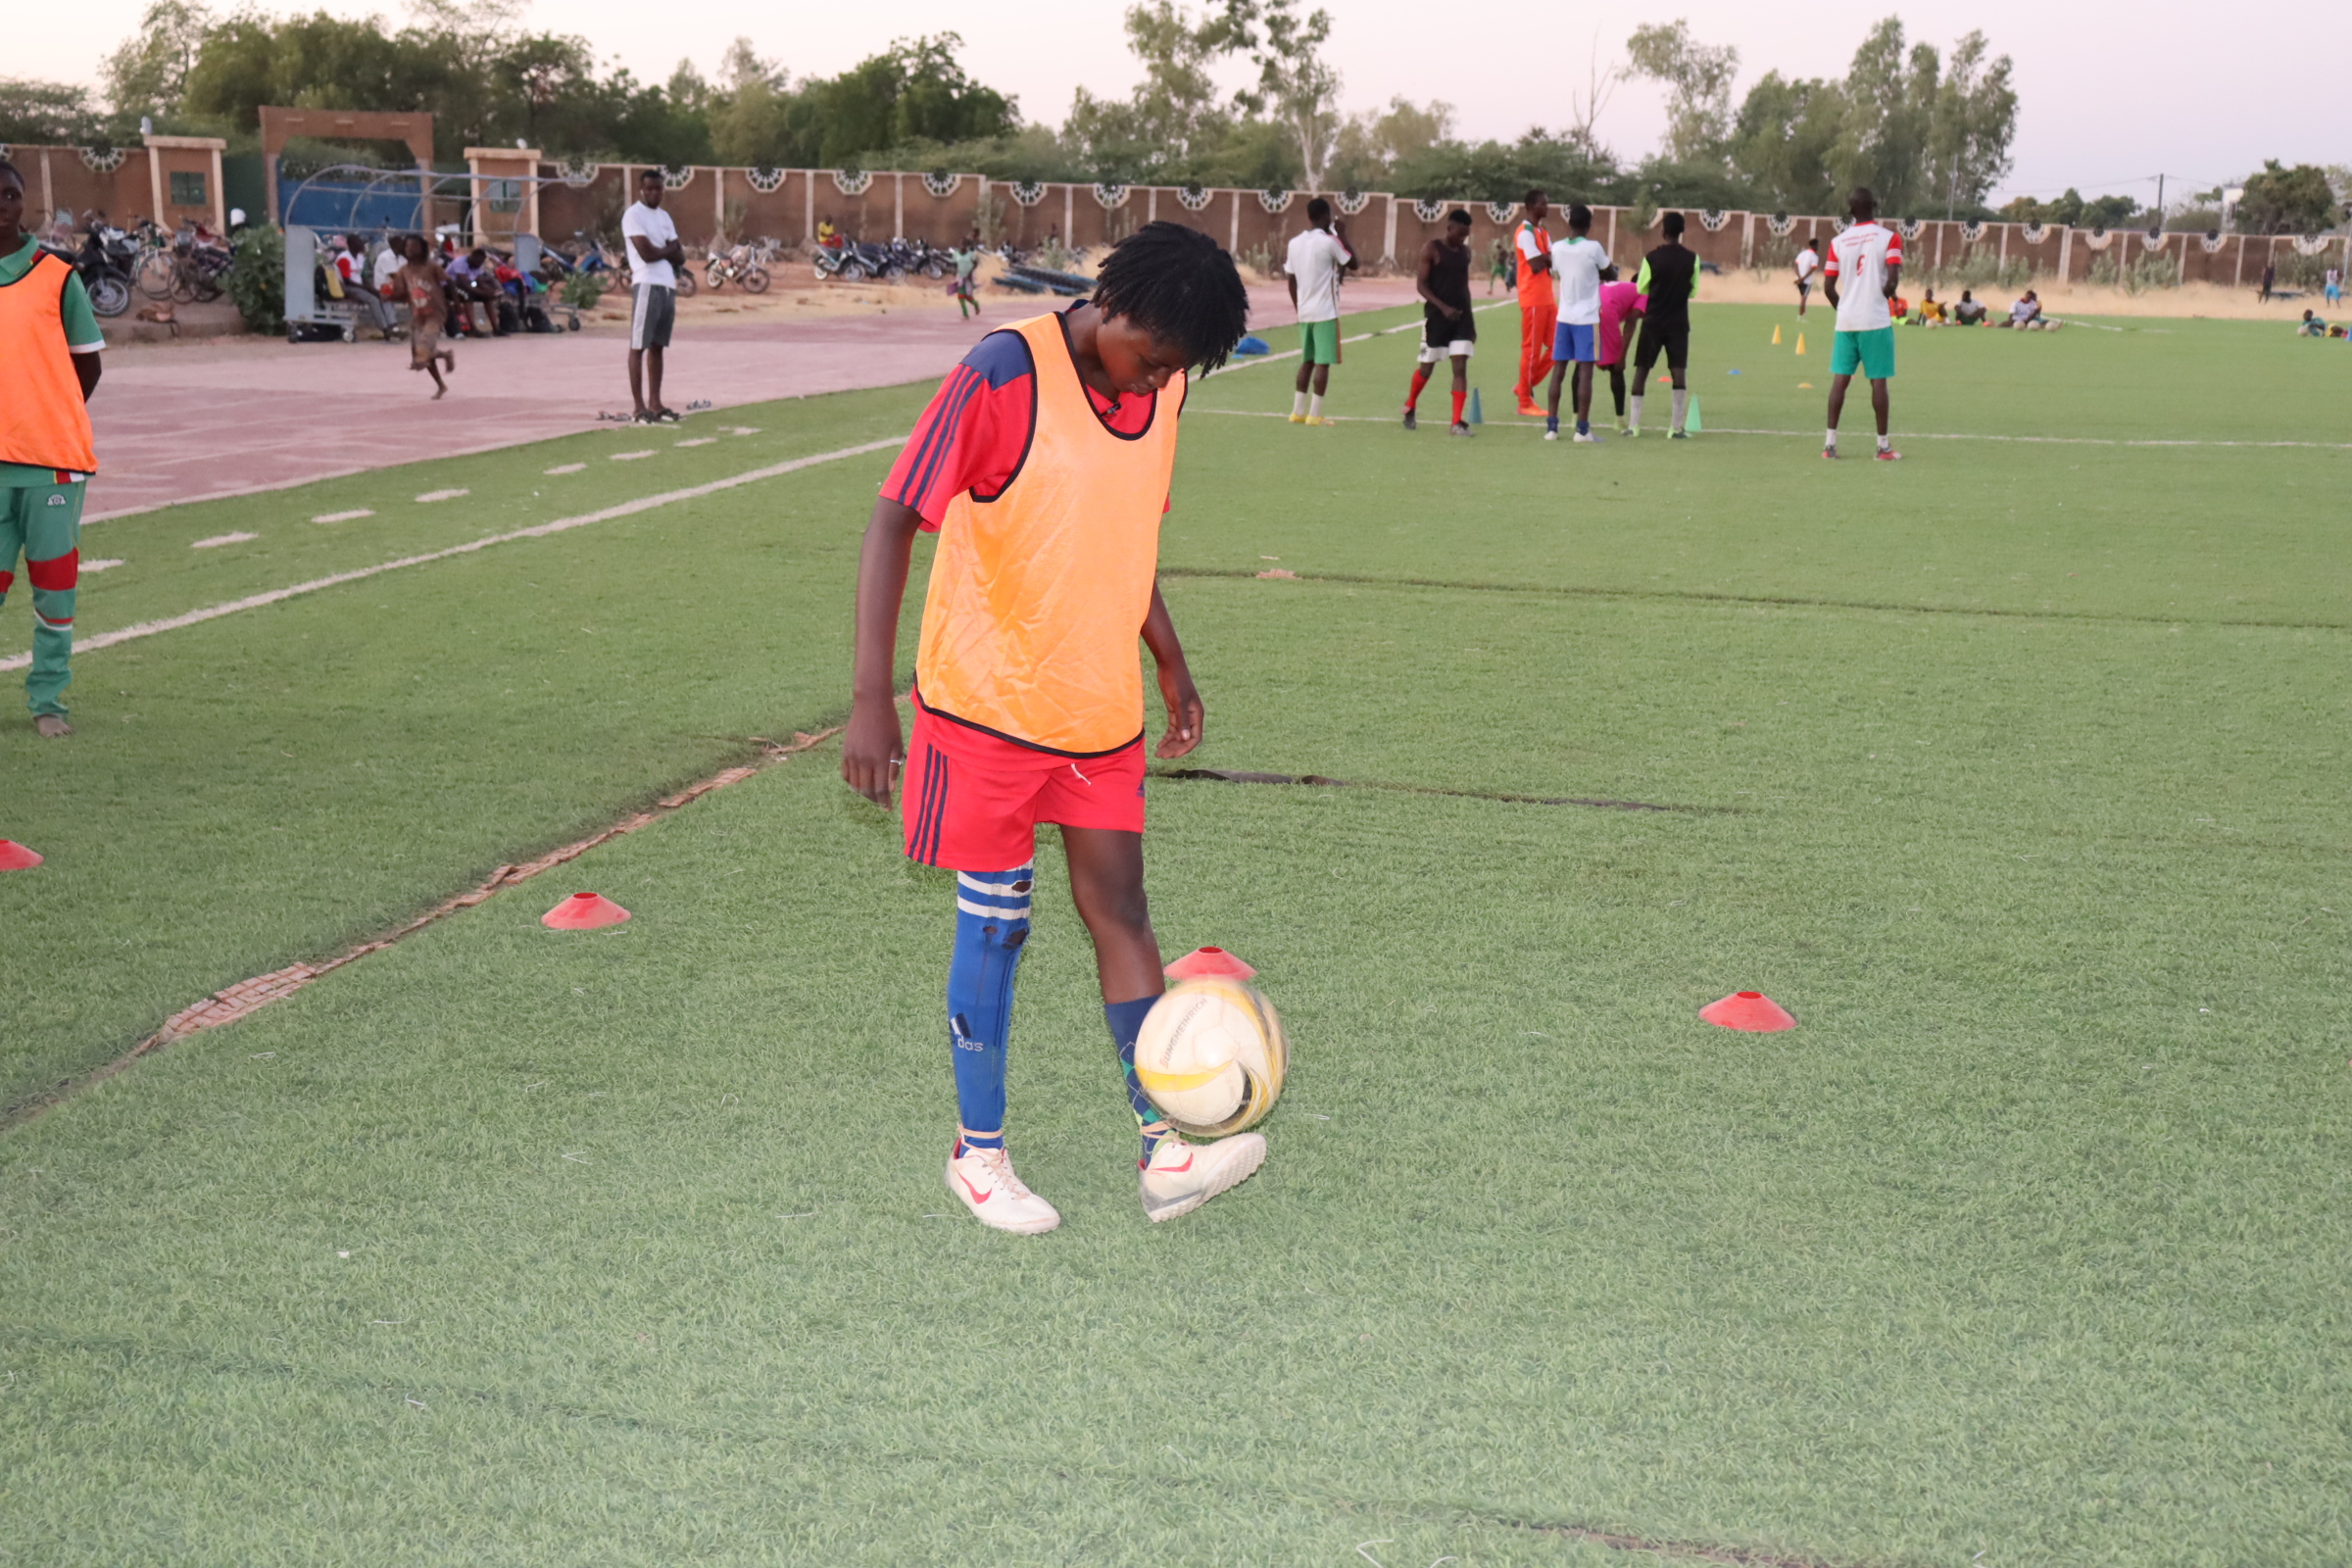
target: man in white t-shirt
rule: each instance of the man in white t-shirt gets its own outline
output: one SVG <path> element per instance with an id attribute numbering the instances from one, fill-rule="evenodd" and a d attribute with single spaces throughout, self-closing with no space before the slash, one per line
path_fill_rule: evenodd
<path id="1" fill-rule="evenodd" d="M 1593 215 L 1588 206 L 1573 202 L 1567 212 L 1568 237 L 1551 244 L 1549 270 L 1555 291 L 1557 316 L 1552 346 L 1544 440 L 1558 440 L 1560 391 L 1572 365 L 1576 378 L 1573 399 L 1576 443 L 1593 444 L 1601 439 L 1589 426 L 1600 316 L 1600 284 L 1616 275 L 1606 249 L 1589 237 Z"/>
<path id="2" fill-rule="evenodd" d="M 1834 238 L 1824 272 L 1825 297 L 1837 314 L 1824 459 L 1838 459 L 1838 430 L 1847 388 L 1857 368 L 1869 379 L 1877 428 L 1877 461 L 1899 461 L 1900 455 L 1890 445 L 1888 381 L 1894 373 L 1894 335 L 1889 302 L 1897 289 L 1902 259 L 1899 235 L 1876 222 L 1876 195 L 1867 187 L 1856 187 L 1848 203 L 1853 222 Z"/>
<path id="3" fill-rule="evenodd" d="M 621 228 L 634 287 L 628 371 L 636 422 L 677 422 L 680 416 L 662 402 L 663 359 L 674 326 L 677 270 L 685 261 L 673 220 L 662 209 L 664 187 L 661 171 L 648 169 L 637 177 L 637 201 L 624 212 Z"/>
<path id="4" fill-rule="evenodd" d="M 1359 265 L 1346 242 L 1344 226 L 1336 225 L 1330 201 L 1318 195 L 1307 205 L 1310 227 L 1289 242 L 1284 267 L 1289 292 L 1301 329 L 1302 355 L 1296 382 L 1291 423 L 1326 425 L 1323 407 L 1331 367 L 1339 363 L 1339 285 L 1342 274 Z"/>
<path id="5" fill-rule="evenodd" d="M 1810 294 L 1821 266 L 1821 259 L 1813 237 L 1809 236 L 1795 257 L 1792 264 L 1799 300 L 1798 314 L 1801 318 L 1806 313 Z"/>

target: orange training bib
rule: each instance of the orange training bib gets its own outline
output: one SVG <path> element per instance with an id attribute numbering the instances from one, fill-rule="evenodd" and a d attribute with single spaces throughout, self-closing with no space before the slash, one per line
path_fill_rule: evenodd
<path id="1" fill-rule="evenodd" d="M 931 570 L 917 659 L 917 687 L 924 706 L 938 714 L 1035 748 L 1079 757 L 1103 755 L 1134 743 L 1144 731 L 1144 703 L 1138 640 L 1152 601 L 1159 525 L 1169 489 L 1185 377 L 1179 373 L 1157 395 L 1150 425 L 1134 438 L 1113 433 L 1098 416 L 1077 371 L 1061 316 L 1046 315 L 1014 324 L 1031 351 L 1036 416 L 1028 450 L 1010 481 L 993 499 L 959 494 L 946 511 Z"/>

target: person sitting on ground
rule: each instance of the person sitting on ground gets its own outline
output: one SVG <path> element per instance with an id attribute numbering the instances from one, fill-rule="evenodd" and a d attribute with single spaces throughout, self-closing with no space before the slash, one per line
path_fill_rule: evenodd
<path id="1" fill-rule="evenodd" d="M 1953 310 L 1953 318 L 1956 324 L 1966 326 L 1982 324 L 1987 316 L 1986 307 L 1982 302 L 1974 301 L 1972 290 L 1964 289 L 1962 297 Z"/>
<path id="2" fill-rule="evenodd" d="M 1946 323 L 1947 316 L 1944 306 L 1936 300 L 1933 289 L 1924 290 L 1924 296 L 1913 319 L 1916 324 L 1931 325 L 1940 325 Z"/>
<path id="3" fill-rule="evenodd" d="M 2029 290 L 2013 306 L 2007 321 L 2001 324 L 2016 329 L 2023 329 L 2036 323 L 2040 316 L 2041 308 L 2034 290 Z"/>
<path id="4" fill-rule="evenodd" d="M 2328 323 L 2317 317 L 2312 310 L 2307 309 L 2303 313 L 2302 318 L 2296 329 L 2296 335 L 2321 338 L 2328 336 Z"/>

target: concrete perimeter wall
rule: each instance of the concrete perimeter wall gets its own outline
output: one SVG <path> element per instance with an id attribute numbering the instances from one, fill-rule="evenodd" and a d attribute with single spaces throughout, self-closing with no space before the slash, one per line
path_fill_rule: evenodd
<path id="1" fill-rule="evenodd" d="M 102 211 L 113 224 L 127 227 L 140 218 L 153 217 L 168 229 L 190 218 L 219 228 L 226 228 L 226 208 L 221 186 L 221 155 L 227 143 L 218 138 L 154 136 L 141 147 L 120 148 L 107 153 L 62 146 L 22 146 L 5 150 L 27 183 L 25 227 L 45 232 L 54 215 L 70 211 L 76 225 L 85 223 L 90 211 Z M 201 201 L 173 202 L 173 173 L 181 175 L 181 191 L 201 190 Z"/>
<path id="2" fill-rule="evenodd" d="M 807 246 L 825 218 L 852 239 L 918 238 L 946 245 L 981 225 L 984 202 L 1003 240 L 1029 249 L 1054 235 L 1071 247 L 1099 249 L 1153 220 L 1171 220 L 1204 230 L 1245 260 L 1278 261 L 1290 238 L 1304 228 L 1308 191 L 1269 197 L 1253 190 L 1008 182 L 982 177 L 881 171 L 846 179 L 831 171 L 763 171 L 692 167 L 664 200 L 687 245 L 708 246 L 720 234 Z M 2253 286 L 2267 261 L 2312 245 L 2289 236 L 2167 234 L 1936 220 L 1901 224 L 1907 256 L 1915 271 L 1981 260 L 2027 263 L 2037 277 L 2083 281 L 2101 258 L 2125 268 L 2159 254 L 2173 265 L 2177 281 Z M 1445 213 L 1459 204 L 1473 215 L 1472 246 L 1481 254 L 1520 221 L 1517 203 L 1425 202 L 1384 194 L 1331 194 L 1359 257 L 1409 269 L 1425 241 L 1443 232 Z M 1782 266 L 1808 236 L 1825 241 L 1840 224 L 1828 218 L 1688 210 L 1685 243 L 1717 267 Z M 561 241 L 619 211 L 639 166 L 570 168 L 543 162 L 540 201 L 544 234 Z M 1596 208 L 1593 233 L 1622 264 L 1661 241 L 1660 218 L 1637 233 L 1628 208 Z M 2352 235 L 2320 242 L 2336 263 L 2352 271 Z M 1548 228 L 1564 234 L 1564 220 L 1556 208 Z"/>

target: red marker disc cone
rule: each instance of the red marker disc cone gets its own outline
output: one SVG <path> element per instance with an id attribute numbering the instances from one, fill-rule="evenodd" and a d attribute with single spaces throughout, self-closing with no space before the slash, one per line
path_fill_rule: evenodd
<path id="1" fill-rule="evenodd" d="M 631 918 L 629 911 L 595 892 L 580 892 L 563 901 L 542 917 L 542 924 L 551 929 L 565 930 L 595 929 L 619 923 Z"/>
<path id="2" fill-rule="evenodd" d="M 1253 976 L 1256 970 L 1219 947 L 1204 946 L 1166 966 L 1165 972 L 1169 977 L 1179 980 L 1198 978 L 1219 977 L 1246 980 Z"/>
<path id="3" fill-rule="evenodd" d="M 31 868 L 42 863 L 44 858 L 28 848 L 10 840 L 0 839 L 0 870 L 11 870 Z"/>
<path id="4" fill-rule="evenodd" d="M 1707 1005 L 1698 1012 L 1702 1020 L 1731 1029 L 1755 1032 L 1769 1032 L 1794 1028 L 1795 1021 L 1792 1015 L 1760 992 L 1741 991 Z"/>

